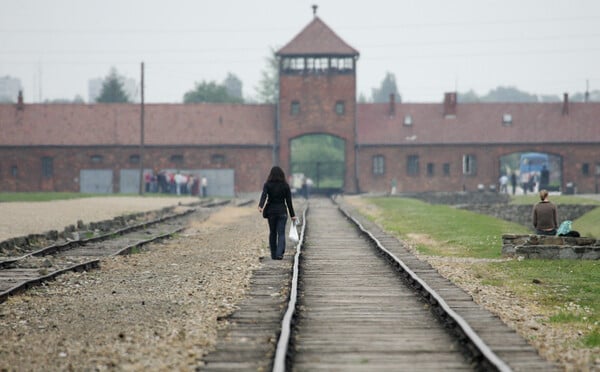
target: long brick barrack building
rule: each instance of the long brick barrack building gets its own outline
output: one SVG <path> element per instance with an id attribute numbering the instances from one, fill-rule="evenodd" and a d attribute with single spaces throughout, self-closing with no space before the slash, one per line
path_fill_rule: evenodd
<path id="1" fill-rule="evenodd" d="M 439 103 L 397 103 L 392 94 L 388 103 L 357 103 L 356 86 L 359 52 L 343 40 L 316 15 L 311 22 L 277 53 L 279 64 L 279 95 L 276 104 L 144 104 L 143 147 L 139 104 L 28 104 L 20 97 L 18 104 L 0 104 L 0 192 L 58 191 L 79 192 L 134 193 L 139 189 L 142 172 L 155 174 L 163 170 L 178 171 L 207 178 L 209 195 L 232 195 L 260 191 L 269 168 L 277 163 L 289 174 L 302 170 L 316 180 L 315 188 L 321 188 L 318 178 L 335 172 L 340 190 L 348 193 L 367 192 L 390 192 L 392 185 L 399 192 L 476 190 L 496 185 L 501 174 L 519 172 L 518 155 L 526 153 L 543 153 L 550 159 L 552 185 L 556 190 L 586 193 L 598 192 L 600 172 L 600 102 L 570 102 L 567 94 L 558 103 L 458 103 L 456 92 L 443 93 Z M 314 164 L 301 164 L 294 159 L 294 143 L 313 135 L 329 137 L 340 146 L 337 160 L 327 159 L 326 153 Z"/>

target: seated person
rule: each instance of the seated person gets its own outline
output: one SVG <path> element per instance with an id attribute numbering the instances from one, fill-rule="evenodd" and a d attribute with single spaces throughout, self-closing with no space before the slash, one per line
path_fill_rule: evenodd
<path id="1" fill-rule="evenodd" d="M 557 220 L 557 209 L 555 205 L 548 200 L 548 191 L 544 189 L 539 192 L 539 194 L 541 201 L 536 204 L 533 208 L 532 217 L 533 221 L 533 225 L 538 235 L 556 235 L 558 225 Z"/>

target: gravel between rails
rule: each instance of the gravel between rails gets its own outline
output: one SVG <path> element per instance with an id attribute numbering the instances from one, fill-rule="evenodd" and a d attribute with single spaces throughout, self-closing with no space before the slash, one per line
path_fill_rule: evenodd
<path id="1" fill-rule="evenodd" d="M 228 206 L 219 209 L 203 222 L 194 222 L 184 231 L 169 241 L 147 245 L 140 254 L 114 257 L 102 260 L 101 269 L 80 273 L 68 273 L 45 285 L 10 298 L 0 306 L 0 370 L 99 370 L 193 370 L 202 365 L 202 356 L 216 343 L 217 330 L 226 323 L 217 319 L 230 314 L 245 295 L 253 270 L 260 265 L 260 258 L 267 254 L 267 226 L 253 204 L 247 207 Z M 93 216 L 88 216 L 87 221 L 94 221 Z"/>

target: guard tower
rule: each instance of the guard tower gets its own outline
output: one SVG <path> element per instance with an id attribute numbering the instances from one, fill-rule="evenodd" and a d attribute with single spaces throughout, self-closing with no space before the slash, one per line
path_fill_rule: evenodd
<path id="1" fill-rule="evenodd" d="M 278 162 L 287 173 L 304 173 L 312 179 L 314 188 L 329 188 L 327 177 L 336 177 L 339 181 L 339 188 L 346 192 L 354 192 L 358 191 L 356 148 L 356 64 L 359 52 L 346 43 L 317 16 L 314 6 L 314 19 L 293 39 L 276 53 L 279 63 L 279 89 L 277 133 Z M 325 138 L 325 143 L 335 143 L 335 148 L 317 149 L 311 158 L 319 160 L 300 163 L 294 156 L 292 148 L 296 148 L 309 136 Z M 331 151 L 340 151 L 334 159 L 330 159 Z"/>

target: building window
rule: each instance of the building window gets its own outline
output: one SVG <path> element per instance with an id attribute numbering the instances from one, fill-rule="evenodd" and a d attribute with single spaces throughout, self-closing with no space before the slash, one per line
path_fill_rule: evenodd
<path id="1" fill-rule="evenodd" d="M 18 175 L 18 167 L 16 165 L 12 165 L 14 166 L 11 166 L 11 175 L 16 178 Z"/>
<path id="2" fill-rule="evenodd" d="M 434 163 L 427 163 L 427 175 L 430 177 L 434 176 Z"/>
<path id="3" fill-rule="evenodd" d="M 221 154 L 213 154 L 211 157 L 211 163 L 216 164 L 224 164 L 225 162 L 225 155 Z"/>
<path id="4" fill-rule="evenodd" d="M 328 58 L 324 58 L 322 57 L 320 58 L 315 58 L 315 69 L 326 71 L 324 70 L 328 70 L 329 66 L 329 62 Z"/>
<path id="5" fill-rule="evenodd" d="M 406 126 L 412 126 L 413 122 L 413 119 L 411 115 L 408 114 L 404 116 L 404 119 L 403 124 Z"/>
<path id="6" fill-rule="evenodd" d="M 444 163 L 443 166 L 443 175 L 446 176 L 450 176 L 450 163 Z"/>
<path id="7" fill-rule="evenodd" d="M 101 155 L 93 155 L 90 157 L 90 161 L 95 164 L 99 164 L 103 162 L 103 156 Z"/>
<path id="8" fill-rule="evenodd" d="M 292 101 L 291 103 L 290 110 L 290 114 L 293 116 L 295 116 L 299 114 L 300 112 L 300 103 L 297 101 Z"/>
<path id="9" fill-rule="evenodd" d="M 140 156 L 136 154 L 129 156 L 129 163 L 132 164 L 139 164 L 140 162 Z"/>
<path id="10" fill-rule="evenodd" d="M 407 174 L 410 175 L 418 175 L 419 173 L 419 156 L 417 155 L 409 155 L 407 159 Z"/>
<path id="11" fill-rule="evenodd" d="M 468 155 L 463 155 L 463 159 L 462 163 L 463 167 L 463 174 L 466 175 L 475 175 L 476 173 L 476 159 L 474 155 L 466 154 Z"/>
<path id="12" fill-rule="evenodd" d="M 377 155 L 373 157 L 373 174 L 376 175 L 383 175 L 385 172 L 385 159 L 383 155 Z"/>
<path id="13" fill-rule="evenodd" d="M 508 126 L 512 125 L 513 119 L 511 114 L 504 114 L 502 120 L 502 122 L 504 126 Z"/>
<path id="14" fill-rule="evenodd" d="M 585 176 L 589 176 L 590 174 L 590 168 L 589 163 L 583 163 L 582 166 L 582 175 Z"/>
<path id="15" fill-rule="evenodd" d="M 170 158 L 171 163 L 178 164 L 183 164 L 183 155 L 177 154 L 176 155 L 172 155 Z"/>
<path id="16" fill-rule="evenodd" d="M 42 171 L 42 176 L 45 178 L 52 178 L 53 176 L 53 158 L 51 157 L 42 157 L 41 161 Z"/>
<path id="17" fill-rule="evenodd" d="M 344 101 L 337 101 L 335 106 L 335 110 L 338 115 L 344 115 L 345 113 L 345 105 Z"/>

